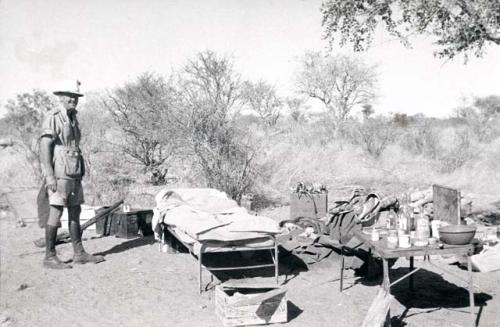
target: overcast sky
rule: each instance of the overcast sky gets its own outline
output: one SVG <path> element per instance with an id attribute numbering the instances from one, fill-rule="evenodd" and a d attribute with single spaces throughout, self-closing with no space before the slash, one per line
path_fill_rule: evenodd
<path id="1" fill-rule="evenodd" d="M 236 70 L 245 78 L 256 80 L 261 78 L 276 85 L 282 95 L 291 95 L 293 91 L 292 76 L 297 67 L 297 58 L 307 50 L 326 50 L 327 44 L 322 38 L 320 0 L 150 0 L 68 0 L 1 0 L 0 8 L 0 105 L 18 93 L 37 88 L 49 91 L 62 79 L 75 78 L 81 79 L 83 91 L 115 87 L 145 71 L 151 71 L 166 75 L 173 69 L 178 68 L 197 52 L 207 49 L 233 56 Z M 411 114 L 421 112 L 431 116 L 448 116 L 462 97 L 500 94 L 500 47 L 491 47 L 482 59 L 471 58 L 466 66 L 461 59 L 449 62 L 433 58 L 430 40 L 421 38 L 415 41 L 413 49 L 408 49 L 384 35 L 379 35 L 373 48 L 363 55 L 367 61 L 378 64 L 380 98 L 374 107 L 378 113 L 405 112 Z"/>

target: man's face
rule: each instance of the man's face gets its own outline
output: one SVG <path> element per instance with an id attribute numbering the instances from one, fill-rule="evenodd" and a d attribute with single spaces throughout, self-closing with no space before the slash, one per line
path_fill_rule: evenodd
<path id="1" fill-rule="evenodd" d="M 61 102 L 65 109 L 69 111 L 74 110 L 75 110 L 78 104 L 78 97 L 69 95 L 60 95 L 59 98 Z"/>

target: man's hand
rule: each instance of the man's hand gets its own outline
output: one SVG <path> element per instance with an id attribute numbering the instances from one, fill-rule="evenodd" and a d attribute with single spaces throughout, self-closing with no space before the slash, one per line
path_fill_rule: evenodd
<path id="1" fill-rule="evenodd" d="M 51 192 L 56 192 L 57 188 L 57 184 L 56 180 L 54 176 L 50 176 L 46 178 L 46 185 L 47 189 L 53 191 Z"/>

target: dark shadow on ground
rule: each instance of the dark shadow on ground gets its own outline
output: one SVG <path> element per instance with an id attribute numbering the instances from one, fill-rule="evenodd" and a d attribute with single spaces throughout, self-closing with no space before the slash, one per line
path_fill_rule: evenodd
<path id="1" fill-rule="evenodd" d="M 226 267 L 252 265 L 272 264 L 272 258 L 269 250 L 261 250 L 257 251 L 248 251 L 220 253 L 207 253 L 203 255 L 203 264 L 208 267 Z M 279 266 L 278 273 L 280 280 L 280 284 L 285 284 L 302 272 L 309 270 L 302 260 L 291 253 L 281 251 L 279 254 Z M 211 271 L 217 279 L 223 282 L 230 279 L 256 278 L 257 277 L 271 278 L 275 276 L 275 268 L 272 266 L 262 268 L 235 270 L 223 270 Z"/>
<path id="2" fill-rule="evenodd" d="M 129 240 L 114 246 L 106 251 L 95 253 L 96 255 L 100 255 L 105 256 L 111 254 L 115 254 L 123 252 L 133 248 L 142 246 L 146 245 L 150 245 L 155 243 L 155 240 L 153 236 L 144 236 L 146 237 L 141 237 Z"/>
<path id="3" fill-rule="evenodd" d="M 206 267 L 214 267 L 218 268 L 225 267 L 245 266 L 271 264 L 273 263 L 272 254 L 275 251 L 267 250 L 257 250 L 253 251 L 245 251 L 212 253 L 205 253 L 203 256 L 203 265 Z M 301 259 L 281 248 L 279 250 L 279 266 L 278 273 L 280 280 L 280 284 L 285 284 L 289 281 L 297 276 L 301 272 L 308 270 L 307 266 Z M 211 270 L 211 272 L 216 278 L 222 282 L 232 279 L 237 279 L 261 277 L 267 277 L 271 278 L 275 276 L 275 270 L 274 266 L 258 268 L 235 270 Z M 173 237 L 170 251 L 181 253 L 189 253 L 189 250 L 180 242 Z"/>
<path id="4" fill-rule="evenodd" d="M 469 297 L 468 290 L 453 283 L 448 282 L 443 276 L 425 269 L 422 269 L 414 274 L 414 292 L 409 292 L 409 278 L 391 287 L 391 292 L 400 303 L 407 307 L 425 309 L 429 309 L 438 307 L 449 308 L 469 308 Z M 493 298 L 491 295 L 481 292 L 482 293 L 475 292 L 474 297 L 476 306 L 480 306 L 487 305 L 487 301 Z M 391 282 L 409 272 L 408 268 L 391 269 Z M 466 278 L 466 274 L 462 277 Z"/>
<path id="5" fill-rule="evenodd" d="M 288 319 L 287 321 L 289 322 L 295 319 L 302 314 L 303 310 L 302 309 L 298 307 L 290 301 L 287 301 Z"/>
<path id="6" fill-rule="evenodd" d="M 404 319 L 410 316 L 436 311 L 444 308 L 464 312 L 469 312 L 469 294 L 467 289 L 449 282 L 441 275 L 425 269 L 422 269 L 414 274 L 414 291 L 409 290 L 409 278 L 406 279 L 391 287 L 391 295 L 407 309 L 398 317 L 392 317 L 391 326 L 405 326 Z M 487 305 L 487 302 L 492 299 L 492 295 L 482 292 L 474 292 L 475 310 L 477 313 L 477 320 L 476 325 L 479 323 L 482 307 Z M 402 268 L 391 269 L 390 276 L 391 283 L 409 272 L 409 268 Z M 355 282 L 371 286 L 375 284 L 381 284 L 381 278 L 374 280 L 369 280 L 362 278 Z M 426 311 L 406 315 L 411 308 L 422 309 Z M 444 277 L 448 277 L 445 273 Z"/>

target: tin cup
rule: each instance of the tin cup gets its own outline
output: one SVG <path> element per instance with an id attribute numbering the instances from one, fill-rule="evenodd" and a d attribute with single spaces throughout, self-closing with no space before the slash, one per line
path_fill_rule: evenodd
<path id="1" fill-rule="evenodd" d="M 374 241 L 379 241 L 380 237 L 379 231 L 374 229 L 373 229 L 371 233 L 371 240 Z"/>

